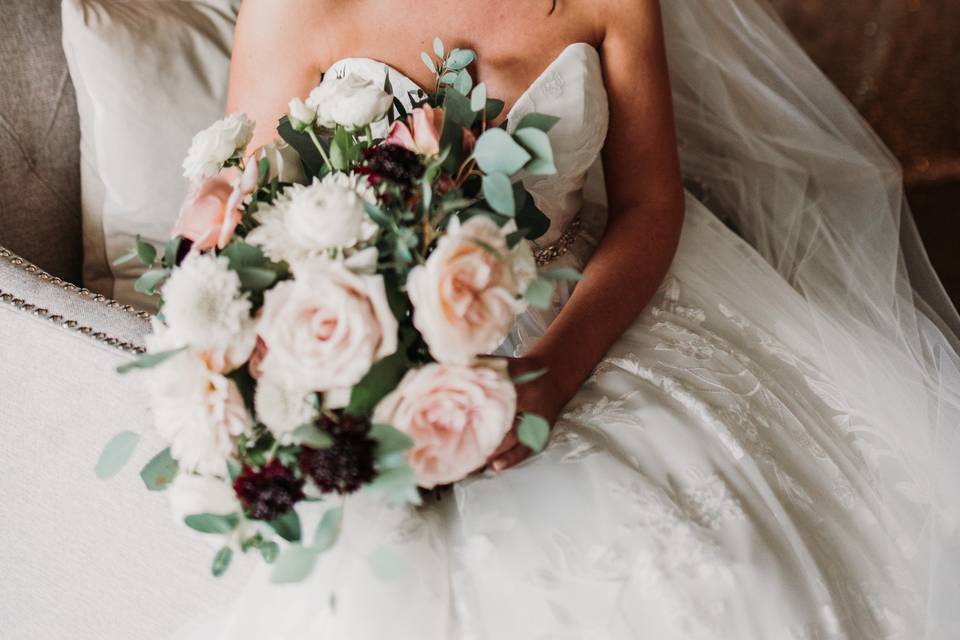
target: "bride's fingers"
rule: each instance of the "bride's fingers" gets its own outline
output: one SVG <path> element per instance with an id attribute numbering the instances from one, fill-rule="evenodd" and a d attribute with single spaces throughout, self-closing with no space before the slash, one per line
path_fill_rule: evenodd
<path id="1" fill-rule="evenodd" d="M 495 458 L 491 466 L 494 471 L 499 472 L 510 468 L 523 461 L 530 454 L 530 449 L 523 444 L 517 444 L 507 452 Z"/>
<path id="2" fill-rule="evenodd" d="M 488 459 L 488 463 L 498 458 L 502 455 L 516 446 L 518 442 L 515 430 L 509 432 L 500 445 L 490 456 Z"/>

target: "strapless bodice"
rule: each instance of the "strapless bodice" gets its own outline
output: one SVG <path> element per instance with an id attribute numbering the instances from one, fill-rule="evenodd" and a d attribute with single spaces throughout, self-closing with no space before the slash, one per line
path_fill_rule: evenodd
<path id="1" fill-rule="evenodd" d="M 561 119 L 549 133 L 558 173 L 550 176 L 524 176 L 523 181 L 537 205 L 551 220 L 550 230 L 535 243 L 542 246 L 553 244 L 562 236 L 576 216 L 582 212 L 581 229 L 585 245 L 595 245 L 598 225 L 602 226 L 605 201 L 599 158 L 606 136 L 609 119 L 607 98 L 598 51 L 586 43 L 574 43 L 564 49 L 517 99 L 507 116 L 508 129 L 512 130 L 524 115 L 535 112 L 556 116 Z M 382 83 L 385 71 L 389 73 L 394 93 L 404 104 L 409 104 L 409 93 L 421 88 L 412 80 L 387 64 L 368 58 L 346 58 L 331 65 L 330 70 L 337 73 L 354 72 Z M 588 207 L 584 210 L 585 202 L 597 205 Z"/>

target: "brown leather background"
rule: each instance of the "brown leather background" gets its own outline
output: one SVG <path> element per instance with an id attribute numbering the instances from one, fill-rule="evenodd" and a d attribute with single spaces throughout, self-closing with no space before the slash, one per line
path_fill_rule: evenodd
<path id="1" fill-rule="evenodd" d="M 960 0 L 770 0 L 813 59 L 857 107 L 902 162 L 909 198 L 930 256 L 955 302 L 960 302 Z"/>

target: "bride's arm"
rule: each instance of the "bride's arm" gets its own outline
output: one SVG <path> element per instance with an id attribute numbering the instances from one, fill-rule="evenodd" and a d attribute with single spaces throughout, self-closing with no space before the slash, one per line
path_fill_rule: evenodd
<path id="1" fill-rule="evenodd" d="M 547 367 L 548 374 L 518 388 L 520 409 L 541 414 L 552 422 L 601 359 L 650 301 L 665 275 L 675 253 L 683 220 L 683 197 L 668 74 L 658 2 L 654 0 L 604 0 L 601 15 L 607 16 L 601 50 L 605 83 L 609 95 L 610 125 L 603 157 L 610 216 L 604 237 L 584 270 L 584 278 L 545 335 L 525 357 L 512 363 L 516 373 Z M 511 436 L 494 457 L 493 467 L 499 470 L 520 462 L 529 452 Z"/>
<path id="2" fill-rule="evenodd" d="M 249 148 L 256 149 L 275 140 L 278 120 L 286 114 L 289 100 L 296 96 L 304 98 L 320 79 L 326 54 L 324 44 L 328 43 L 326 24 L 331 19 L 332 4 L 315 0 L 284 0 L 282 12 L 275 0 L 243 0 L 234 34 L 234 43 L 231 61 L 227 106 L 227 113 L 241 111 L 256 122 L 254 137 Z M 299 16 L 297 20 L 290 20 L 291 15 Z M 329 20 L 322 20 L 325 11 Z"/>

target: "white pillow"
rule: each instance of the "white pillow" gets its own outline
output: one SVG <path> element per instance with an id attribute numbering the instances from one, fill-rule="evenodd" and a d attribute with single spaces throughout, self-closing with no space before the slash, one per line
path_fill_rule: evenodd
<path id="1" fill-rule="evenodd" d="M 188 186 L 180 167 L 193 135 L 224 114 L 233 28 L 240 0 L 64 0 L 62 5 L 64 50 L 76 90 L 81 132 L 81 172 L 85 286 L 123 302 L 147 308 L 155 307 L 155 301 L 134 291 L 133 284 L 144 268 L 135 261 L 112 267 L 112 262 L 130 250 L 137 235 L 158 244 L 167 241 Z"/>

